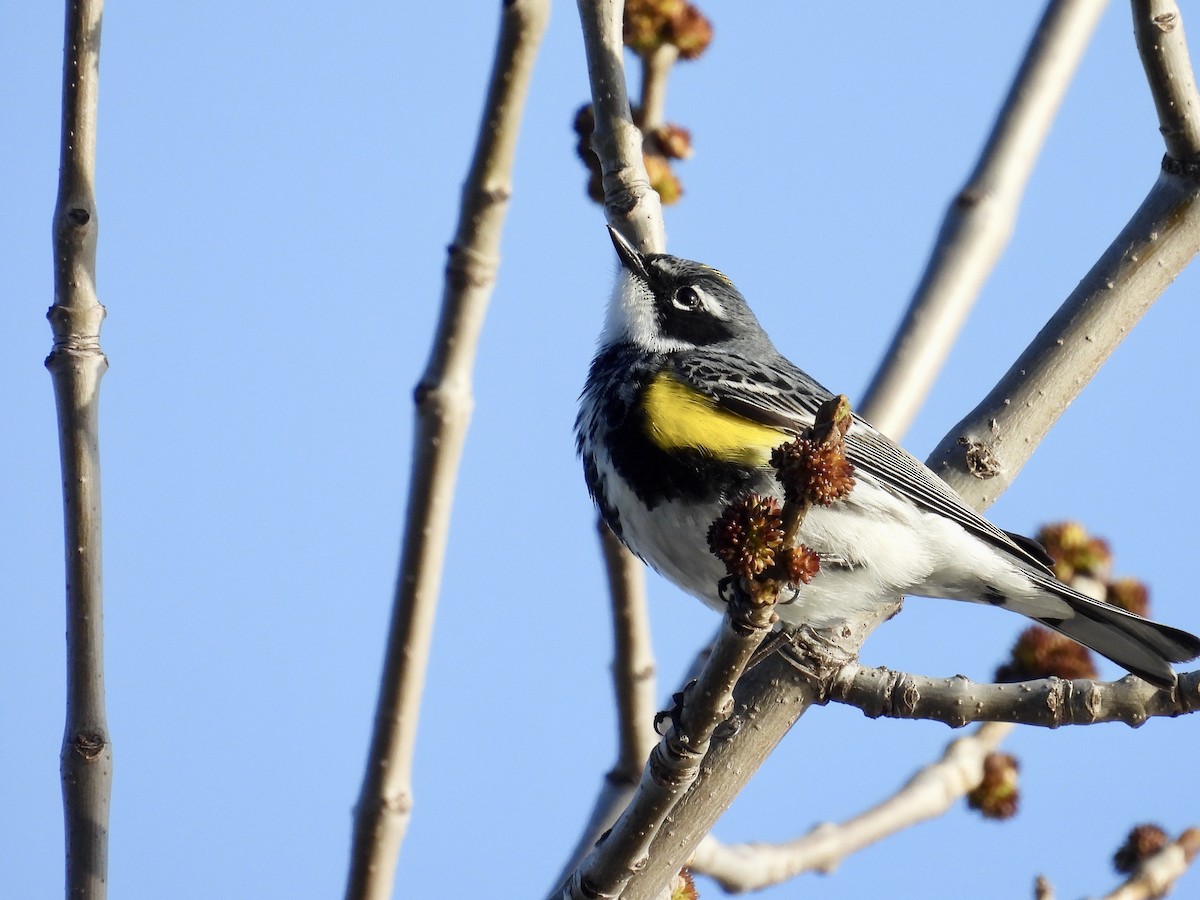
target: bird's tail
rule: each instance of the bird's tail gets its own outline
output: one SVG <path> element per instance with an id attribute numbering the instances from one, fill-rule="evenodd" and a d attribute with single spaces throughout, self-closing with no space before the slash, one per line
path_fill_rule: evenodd
<path id="1" fill-rule="evenodd" d="M 1134 674 L 1159 687 L 1172 687 L 1177 680 L 1171 664 L 1190 661 L 1200 655 L 1200 638 L 1185 631 L 1143 618 L 1113 605 L 1095 600 L 1073 590 L 1060 582 L 1047 578 L 1042 586 L 1066 602 L 1075 615 L 1064 618 L 1036 616 L 1037 621 L 1088 647 Z"/>

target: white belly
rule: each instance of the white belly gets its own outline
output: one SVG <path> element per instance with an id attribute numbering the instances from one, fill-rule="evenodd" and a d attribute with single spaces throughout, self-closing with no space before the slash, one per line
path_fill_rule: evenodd
<path id="1" fill-rule="evenodd" d="M 810 584 L 800 586 L 794 598 L 778 607 L 779 616 L 787 623 L 826 626 L 865 613 L 881 603 L 905 594 L 979 601 L 989 591 L 1029 598 L 1038 594 L 1030 589 L 1028 578 L 996 550 L 950 520 L 901 501 L 862 476 L 850 497 L 829 507 L 814 507 L 807 515 L 799 538 L 822 557 L 822 568 Z M 608 498 L 619 511 L 622 534 L 628 545 L 660 573 L 716 610 L 724 609 L 717 586 L 726 573 L 722 564 L 709 550 L 706 537 L 709 526 L 721 511 L 717 504 L 698 507 L 681 501 L 667 501 L 648 511 L 617 478 L 607 480 Z M 1057 599 L 1047 597 L 1048 614 L 1060 611 Z"/>

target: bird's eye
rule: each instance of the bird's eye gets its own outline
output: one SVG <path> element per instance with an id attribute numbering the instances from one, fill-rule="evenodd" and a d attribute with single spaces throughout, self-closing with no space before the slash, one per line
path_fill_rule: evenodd
<path id="1" fill-rule="evenodd" d="M 688 284 L 678 289 L 673 298 L 673 304 L 678 308 L 685 311 L 693 311 L 699 308 L 701 304 L 701 299 L 697 290 Z"/>

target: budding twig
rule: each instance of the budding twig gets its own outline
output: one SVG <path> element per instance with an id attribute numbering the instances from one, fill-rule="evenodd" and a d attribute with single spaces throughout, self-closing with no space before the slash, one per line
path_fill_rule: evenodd
<path id="1" fill-rule="evenodd" d="M 731 503 L 709 529 L 708 540 L 711 551 L 724 562 L 736 597 L 744 594 L 761 602 L 777 603 L 782 588 L 798 589 L 819 573 L 819 555 L 798 541 L 801 527 L 813 504 L 827 506 L 847 495 L 854 487 L 853 466 L 845 457 L 844 438 L 853 420 L 847 397 L 840 395 L 827 401 L 818 411 L 813 425 L 791 442 L 776 447 L 769 458 L 783 490 L 783 505 L 772 497 L 751 493 Z"/>

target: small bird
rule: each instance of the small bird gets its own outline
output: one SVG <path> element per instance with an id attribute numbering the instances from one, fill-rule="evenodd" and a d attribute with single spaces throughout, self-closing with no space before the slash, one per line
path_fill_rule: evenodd
<path id="1" fill-rule="evenodd" d="M 815 412 L 832 394 L 777 351 L 739 291 L 724 274 L 706 265 L 665 254 L 644 254 L 610 227 L 621 267 L 581 399 L 575 434 L 588 488 L 607 524 L 631 551 L 680 587 L 719 611 L 724 605 L 719 586 L 727 572 L 706 544 L 709 527 L 729 503 L 752 492 L 782 499 L 782 491 L 768 462 L 771 451 L 813 424 Z M 855 468 L 855 486 L 848 496 L 827 507 L 816 505 L 806 515 L 798 538 L 819 556 L 820 572 L 777 611 L 784 625 L 826 626 L 905 594 L 987 603 L 1020 613 L 1075 640 L 1157 686 L 1170 687 L 1176 682 L 1171 665 L 1200 656 L 1200 638 L 1085 596 L 1055 578 L 1047 552 L 1033 540 L 1001 530 L 971 508 L 933 472 L 868 423 L 856 417 L 845 437 L 846 456 Z"/>

